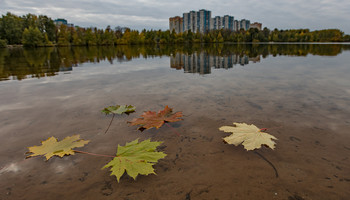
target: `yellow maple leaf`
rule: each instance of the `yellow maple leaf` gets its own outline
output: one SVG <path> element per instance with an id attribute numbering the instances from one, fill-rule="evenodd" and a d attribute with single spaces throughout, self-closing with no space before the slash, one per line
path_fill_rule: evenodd
<path id="1" fill-rule="evenodd" d="M 273 149 L 275 148 L 275 142 L 271 139 L 278 140 L 275 137 L 265 132 L 262 132 L 259 128 L 254 125 L 253 124 L 249 125 L 245 123 L 232 123 L 236 126 L 223 126 L 218 129 L 225 132 L 232 132 L 232 134 L 222 139 L 229 144 L 233 144 L 237 146 L 242 143 L 242 144 L 246 150 L 252 150 L 256 149 L 261 148 L 261 145 L 265 145 L 270 148 Z"/>
<path id="2" fill-rule="evenodd" d="M 90 141 L 86 140 L 80 139 L 80 135 L 72 135 L 74 136 L 69 136 L 58 142 L 57 143 L 57 138 L 53 137 L 53 136 L 44 141 L 40 142 L 43 144 L 40 146 L 36 146 L 28 147 L 29 151 L 29 152 L 26 153 L 34 153 L 28 156 L 27 157 L 27 158 L 35 156 L 43 155 L 45 156 L 47 160 L 53 156 L 55 155 L 58 156 L 62 157 L 65 155 L 73 155 L 75 151 L 71 149 L 77 147 L 82 147 Z"/>

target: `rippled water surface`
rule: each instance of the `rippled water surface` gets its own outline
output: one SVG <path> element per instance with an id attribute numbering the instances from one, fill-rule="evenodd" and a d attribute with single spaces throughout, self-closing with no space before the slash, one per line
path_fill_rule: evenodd
<path id="1" fill-rule="evenodd" d="M 182 199 L 286 199 L 290 200 L 311 199 L 350 199 L 350 78 L 350 44 L 278 44 L 272 45 L 150 46 L 130 46 L 81 48 L 0 49 L 0 199 Z M 118 144 L 122 145 L 137 138 L 163 142 L 161 149 L 168 155 L 154 166 L 157 175 L 138 176 L 136 182 L 125 174 L 118 183 L 108 170 L 100 170 L 111 158 L 79 154 L 62 158 L 55 157 L 46 162 L 44 157 L 24 159 L 29 146 L 40 145 L 40 141 L 52 136 L 62 139 L 75 133 L 92 142 L 79 150 L 101 154 L 114 155 Z M 230 134 L 219 131 L 220 127 L 234 122 L 242 122 L 256 125 L 278 138 L 275 151 L 265 148 L 256 151 L 273 164 L 277 171 L 278 177 L 270 164 L 253 152 L 244 150 L 242 146 L 237 147 L 223 143 L 222 138 Z M 141 132 L 126 123 L 148 110 L 159 111 L 167 105 L 184 113 L 183 121 L 172 123 L 159 129 L 152 129 Z M 111 119 L 100 112 L 103 107 L 117 104 L 131 104 L 137 107 L 136 112 L 129 115 L 116 116 L 108 132 L 104 133 Z"/>

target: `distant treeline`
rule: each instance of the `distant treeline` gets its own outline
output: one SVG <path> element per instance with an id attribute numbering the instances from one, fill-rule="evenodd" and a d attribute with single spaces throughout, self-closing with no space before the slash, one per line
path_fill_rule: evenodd
<path id="1" fill-rule="evenodd" d="M 30 14 L 19 16 L 9 13 L 0 17 L 0 47 L 6 47 L 6 45 L 22 45 L 30 47 L 47 46 L 85 46 L 108 45 L 133 44 L 154 44 L 161 43 L 165 44 L 198 43 L 213 43 L 236 42 L 350 42 L 350 35 L 346 35 L 341 31 L 337 29 L 331 29 L 315 31 L 311 31 L 308 29 L 286 30 L 280 30 L 276 29 L 272 30 L 265 28 L 261 31 L 255 28 L 248 30 L 233 31 L 227 30 L 214 30 L 204 34 L 188 32 L 176 34 L 174 31 L 148 30 L 144 30 L 140 32 L 136 30 L 124 29 L 117 28 L 113 29 L 109 26 L 105 29 L 73 27 L 68 27 L 64 25 L 59 26 L 55 26 L 54 21 L 50 18 L 44 15 L 35 16 L 37 15 Z"/>

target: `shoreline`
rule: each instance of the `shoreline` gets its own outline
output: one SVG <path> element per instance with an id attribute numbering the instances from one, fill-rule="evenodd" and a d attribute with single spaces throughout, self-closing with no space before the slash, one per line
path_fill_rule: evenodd
<path id="1" fill-rule="evenodd" d="M 43 48 L 50 47 L 86 47 L 113 46 L 127 46 L 146 45 L 189 45 L 198 44 L 203 45 L 208 44 L 212 45 L 219 44 L 250 44 L 254 45 L 279 44 L 335 44 L 350 45 L 350 42 L 231 42 L 211 43 L 198 43 L 195 42 L 191 43 L 164 43 L 144 44 L 127 44 L 107 45 L 60 45 L 54 44 L 52 45 L 32 47 L 26 47 L 22 44 L 8 45 L 2 49 L 6 48 L 10 49 L 17 48 L 40 48 L 45 47 Z"/>

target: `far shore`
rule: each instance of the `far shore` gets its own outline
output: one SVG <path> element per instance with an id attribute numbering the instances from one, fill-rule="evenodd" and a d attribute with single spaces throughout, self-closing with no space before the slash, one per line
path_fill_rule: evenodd
<path id="1" fill-rule="evenodd" d="M 89 45 L 92 46 L 109 46 L 128 45 L 179 45 L 198 44 L 264 44 L 262 45 L 269 44 L 350 44 L 350 42 L 222 42 L 220 43 L 170 43 L 172 44 L 167 43 L 163 43 L 145 44 L 127 44 L 107 45 Z M 55 44 L 48 46 L 41 46 L 35 47 L 34 48 L 49 47 L 89 47 L 85 45 L 68 45 L 64 46 Z M 18 45 L 7 45 L 8 50 L 9 49 L 16 48 L 22 48 L 25 46 L 21 44 L 16 44 Z M 28 48 L 32 48 L 34 47 L 28 47 Z"/>

